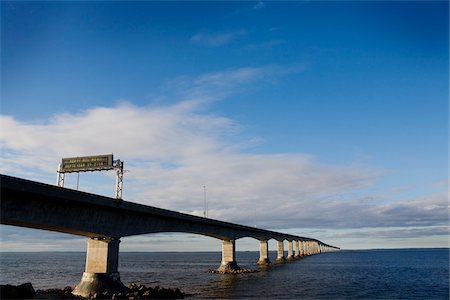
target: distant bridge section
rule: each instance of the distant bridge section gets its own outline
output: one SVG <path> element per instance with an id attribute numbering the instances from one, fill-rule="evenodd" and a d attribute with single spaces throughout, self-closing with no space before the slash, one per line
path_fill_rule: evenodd
<path id="1" fill-rule="evenodd" d="M 48 230 L 89 237 L 85 272 L 82 280 L 73 293 L 85 296 L 97 291 L 99 285 L 111 291 L 119 291 L 125 288 L 119 279 L 118 264 L 119 241 L 121 237 L 160 232 L 180 232 L 198 234 L 222 239 L 222 261 L 219 271 L 230 272 L 240 268 L 235 261 L 235 240 L 245 237 L 251 237 L 260 241 L 260 264 L 269 263 L 267 240 L 274 239 L 278 241 L 278 261 L 286 260 L 283 241 L 288 240 L 288 259 L 340 249 L 324 243 L 316 239 L 292 235 L 209 219 L 139 204 L 22 179 L 0 174 L 1 197 L 0 224 L 11 225 Z M 293 250 L 293 243 L 295 243 L 295 256 Z"/>

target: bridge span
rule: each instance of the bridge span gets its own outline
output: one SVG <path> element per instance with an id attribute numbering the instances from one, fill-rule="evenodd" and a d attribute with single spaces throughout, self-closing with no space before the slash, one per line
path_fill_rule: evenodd
<path id="1" fill-rule="evenodd" d="M 180 232 L 204 235 L 222 240 L 222 259 L 218 271 L 226 273 L 240 269 L 235 259 L 235 241 L 240 238 L 250 237 L 259 241 L 261 253 L 257 264 L 269 264 L 268 240 L 273 239 L 277 241 L 277 262 L 340 249 L 324 243 L 316 239 L 277 232 L 195 216 L 88 193 L 50 185 L 0 174 L 1 199 L 0 222 L 2 224 L 41 229 L 88 237 L 85 271 L 80 282 L 74 290 L 74 294 L 85 296 L 103 290 L 118 292 L 127 290 L 120 280 L 118 266 L 120 237 L 163 232 Z M 284 239 L 288 244 L 288 254 L 286 258 L 284 248 Z"/>

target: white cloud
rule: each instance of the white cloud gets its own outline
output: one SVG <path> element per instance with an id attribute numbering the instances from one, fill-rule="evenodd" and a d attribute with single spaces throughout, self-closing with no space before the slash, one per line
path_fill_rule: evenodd
<path id="1" fill-rule="evenodd" d="M 240 134 L 243 128 L 232 119 L 212 114 L 205 109 L 204 100 L 217 100 L 239 91 L 244 91 L 246 86 L 302 70 L 301 66 L 286 68 L 277 65 L 258 68 L 243 68 L 205 74 L 195 78 L 183 78 L 184 85 L 180 85 L 177 94 L 185 99 L 169 105 L 137 106 L 126 102 L 110 107 L 93 107 L 83 112 L 60 114 L 39 122 L 22 122 L 11 116 L 0 116 L 1 173 L 42 181 L 47 177 L 53 182 L 57 163 L 64 157 L 113 153 L 125 162 L 125 168 L 130 171 L 125 175 L 124 198 L 128 200 L 198 215 L 203 215 L 203 186 L 206 185 L 210 217 L 269 229 L 310 228 L 376 228 L 418 226 L 444 226 L 448 221 L 448 203 L 445 193 L 439 193 L 416 199 L 405 199 L 391 203 L 368 192 L 384 173 L 376 169 L 358 165 L 327 165 L 318 163 L 315 157 L 301 153 L 253 154 L 248 147 L 253 144 L 253 138 L 246 140 Z M 109 190 L 104 184 L 97 186 L 93 183 L 81 186 L 89 191 L 111 196 L 113 181 Z"/>
<path id="2" fill-rule="evenodd" d="M 246 30 L 237 30 L 239 31 L 216 33 L 209 33 L 201 32 L 196 34 L 191 37 L 191 42 L 200 45 L 210 47 L 215 47 L 222 46 L 228 44 L 241 37 L 246 35 Z"/>
<path id="3" fill-rule="evenodd" d="M 62 157 L 90 155 L 114 152 L 117 157 L 124 160 L 126 168 L 124 197 L 128 200 L 199 215 L 203 214 L 203 185 L 206 185 L 210 217 L 267 228 L 324 227 L 346 228 L 442 225 L 448 218 L 448 205 L 444 194 L 384 204 L 384 199 L 367 200 L 362 198 L 360 191 L 373 185 L 383 172 L 360 166 L 324 165 L 316 162 L 314 157 L 300 153 L 254 154 L 241 148 L 235 148 L 232 142 L 239 134 L 239 127 L 233 120 L 209 114 L 196 106 L 179 103 L 170 106 L 144 107 L 123 104 L 113 107 L 98 107 L 76 114 L 66 114 L 54 117 L 45 122 L 36 124 L 20 122 L 9 116 L 2 116 L 0 140 L 6 154 L 2 158 L 2 172 L 15 174 L 39 180 L 38 172 L 21 174 L 23 170 L 37 170 L 49 174 L 54 174 L 57 163 Z M 92 184 L 92 192 L 97 192 Z"/>
<path id="4" fill-rule="evenodd" d="M 340 193 L 366 186 L 374 181 L 376 172 L 364 169 L 339 166 L 326 166 L 315 163 L 313 158 L 304 154 L 284 154 L 258 155 L 244 152 L 241 147 L 235 148 L 231 141 L 239 132 L 239 127 L 233 120 L 199 112 L 200 108 L 196 106 L 179 104 L 163 107 L 139 107 L 128 104 L 122 104 L 115 107 L 98 107 L 76 114 L 67 114 L 56 116 L 45 122 L 36 124 L 20 122 L 9 116 L 2 116 L 0 140 L 8 155 L 2 161 L 2 168 L 11 171 L 14 167 L 17 174 L 23 170 L 35 168 L 48 173 L 54 172 L 58 161 L 63 157 L 90 155 L 113 152 L 125 161 L 126 166 L 131 172 L 127 173 L 124 195 L 141 202 L 187 212 L 202 211 L 202 186 L 207 185 L 210 199 L 210 217 L 232 220 L 244 220 L 246 211 L 255 211 L 259 215 L 265 215 L 268 210 L 274 213 L 270 219 L 283 220 L 292 213 L 292 208 L 301 209 L 301 204 L 331 194 Z M 208 82 L 218 80 L 219 76 L 205 77 L 198 79 Z M 238 78 L 250 76 L 244 72 Z"/>

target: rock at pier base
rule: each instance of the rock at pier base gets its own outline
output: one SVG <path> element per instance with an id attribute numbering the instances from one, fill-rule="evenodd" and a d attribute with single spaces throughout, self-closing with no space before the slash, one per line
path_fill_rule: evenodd
<path id="1" fill-rule="evenodd" d="M 73 291 L 72 287 L 68 286 L 63 289 L 55 289 L 37 290 L 36 292 L 36 296 L 32 299 L 55 299 L 59 300 L 64 299 L 77 299 L 81 300 L 86 298 L 79 296 L 73 295 L 72 292 Z"/>
<path id="2" fill-rule="evenodd" d="M 183 299 L 189 295 L 184 293 L 177 288 L 164 288 L 157 286 L 153 288 L 151 287 L 147 287 L 141 284 L 131 283 L 128 287 L 129 291 L 127 295 L 127 299 Z"/>
<path id="3" fill-rule="evenodd" d="M 84 272 L 82 278 L 81 282 L 74 288 L 72 294 L 88 298 L 89 297 L 96 294 L 101 294 L 107 292 L 114 294 L 124 293 L 125 295 L 128 291 L 128 289 L 121 281 L 118 273 L 90 273 Z"/>
<path id="4" fill-rule="evenodd" d="M 259 259 L 257 263 L 259 265 L 267 265 L 271 264 L 271 261 L 267 258 L 263 258 L 265 259 Z"/>
<path id="5" fill-rule="evenodd" d="M 276 259 L 276 261 L 277 263 L 281 263 L 286 262 L 286 258 L 284 257 L 280 257 Z"/>
<path id="6" fill-rule="evenodd" d="M 219 274 L 238 274 L 255 273 L 260 271 L 258 270 L 248 269 L 244 268 L 234 269 L 220 269 L 220 268 L 216 270 L 210 269 L 207 270 L 208 273 Z"/>
<path id="7" fill-rule="evenodd" d="M 232 261 L 234 262 L 229 262 L 223 263 L 222 261 L 222 263 L 217 270 L 220 273 L 233 273 L 234 271 L 238 271 L 241 269 L 236 262 Z"/>
<path id="8" fill-rule="evenodd" d="M 0 288 L 0 299 L 30 299 L 34 297 L 35 295 L 35 291 L 31 283 L 25 283 L 17 286 L 11 285 L 1 285 Z"/>

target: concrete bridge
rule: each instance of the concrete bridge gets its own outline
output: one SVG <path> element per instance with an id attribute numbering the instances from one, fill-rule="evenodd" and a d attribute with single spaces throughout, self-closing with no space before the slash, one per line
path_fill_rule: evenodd
<path id="1" fill-rule="evenodd" d="M 10 225 L 41 229 L 83 236 L 87 237 L 86 266 L 81 281 L 74 290 L 74 294 L 85 296 L 105 289 L 114 292 L 122 292 L 127 289 L 121 282 L 118 270 L 119 246 L 121 237 L 143 234 L 163 232 L 180 232 L 204 235 L 222 240 L 222 259 L 218 271 L 226 273 L 240 269 L 235 257 L 235 240 L 248 236 L 259 241 L 260 253 L 258 264 L 269 264 L 268 240 L 273 239 L 277 240 L 277 262 L 320 253 L 338 250 L 338 247 L 328 245 L 316 239 L 287 234 L 219 221 L 125 201 L 22 179 L 0 174 L 1 198 L 0 223 Z M 288 244 L 287 256 L 285 256 L 284 239 Z"/>

